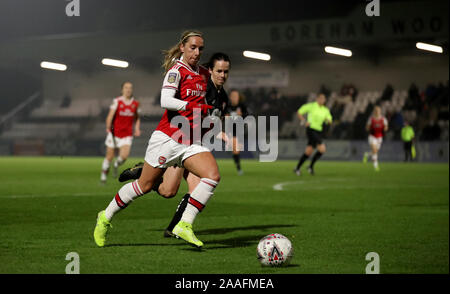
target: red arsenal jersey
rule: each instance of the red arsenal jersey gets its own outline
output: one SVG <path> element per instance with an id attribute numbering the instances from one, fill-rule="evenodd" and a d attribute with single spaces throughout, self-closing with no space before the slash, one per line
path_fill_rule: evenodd
<path id="1" fill-rule="evenodd" d="M 205 99 L 207 84 L 209 77 L 209 71 L 205 68 L 201 66 L 198 67 L 197 71 L 193 70 L 180 60 L 178 60 L 176 64 L 169 70 L 165 76 L 163 84 L 163 88 L 174 89 L 176 90 L 175 98 L 188 102 L 204 104 L 206 103 Z M 166 110 L 159 124 L 156 129 L 168 135 L 180 143 L 188 144 L 192 144 L 193 136 L 193 130 L 200 126 L 194 126 L 193 111 L 183 111 L 185 110 L 176 111 Z M 184 132 L 182 125 L 178 125 L 177 123 L 171 124 L 172 119 L 179 115 L 183 116 L 189 124 L 189 136 Z"/>
<path id="2" fill-rule="evenodd" d="M 138 112 L 139 107 L 139 103 L 133 98 L 127 101 L 123 96 L 114 99 L 112 105 L 111 103 L 110 109 L 115 109 L 115 113 L 113 123 L 113 133 L 115 137 L 120 138 L 128 137 L 133 135 L 133 124 L 135 117 Z"/>
<path id="3" fill-rule="evenodd" d="M 367 123 L 369 126 L 370 124 L 370 134 L 376 138 L 380 138 L 383 137 L 385 127 L 388 126 L 388 123 L 386 118 L 384 117 L 377 118 L 373 117 L 370 117 Z"/>

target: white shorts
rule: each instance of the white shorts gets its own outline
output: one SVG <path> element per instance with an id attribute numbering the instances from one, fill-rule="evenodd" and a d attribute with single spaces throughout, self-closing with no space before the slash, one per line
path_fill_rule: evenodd
<path id="1" fill-rule="evenodd" d="M 369 135 L 368 140 L 370 146 L 374 145 L 377 147 L 378 151 L 381 147 L 383 139 L 382 137 L 377 138 L 372 135 Z"/>
<path id="2" fill-rule="evenodd" d="M 206 152 L 211 152 L 208 148 L 197 144 L 187 145 L 179 143 L 174 140 L 170 137 L 164 133 L 160 131 L 154 131 L 149 141 L 148 146 L 146 151 L 145 160 L 150 166 L 157 168 L 165 168 L 176 165 L 179 167 L 183 167 L 183 163 L 185 159 L 199 153 Z"/>
<path id="3" fill-rule="evenodd" d="M 105 145 L 110 148 L 120 148 L 123 146 L 127 145 L 131 146 L 132 145 L 133 137 L 131 136 L 120 138 L 114 137 L 114 140 L 116 144 L 114 145 L 112 133 L 108 133 L 108 134 L 105 141 Z"/>

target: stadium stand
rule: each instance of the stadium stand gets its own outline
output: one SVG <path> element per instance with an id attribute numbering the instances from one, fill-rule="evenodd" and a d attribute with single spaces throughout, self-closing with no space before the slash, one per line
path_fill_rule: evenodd
<path id="1" fill-rule="evenodd" d="M 417 138 L 424 141 L 449 140 L 449 126 L 448 83 L 430 84 L 424 89 L 420 89 L 413 83 L 409 89 L 395 89 L 388 85 L 383 90 L 359 91 L 355 86 L 348 84 L 337 90 L 329 90 L 325 85 L 319 90 L 328 94 L 327 106 L 334 117 L 334 123 L 326 129 L 328 139 L 343 140 L 365 140 L 367 135 L 364 127 L 375 105 L 380 105 L 390 124 L 390 129 L 386 135 L 385 140 L 400 140 L 400 131 L 405 120 L 410 122 L 416 131 Z M 72 151 L 84 154 L 99 153 L 105 137 L 105 119 L 113 98 L 99 98 L 71 100 L 69 96 L 59 99 L 45 99 L 19 119 L 11 123 L 0 135 L 0 140 L 13 143 L 17 141 L 39 139 L 51 142 L 51 146 L 59 145 L 66 146 L 70 140 L 72 148 L 91 148 L 84 151 L 78 150 Z M 305 135 L 304 127 L 300 127 L 296 111 L 302 104 L 313 101 L 317 94 L 313 92 L 299 95 L 284 96 L 276 89 L 257 88 L 259 89 L 246 89 L 242 92 L 250 113 L 255 116 L 264 116 L 277 115 L 279 120 L 279 139 L 303 139 Z M 159 105 L 159 96 L 139 97 L 141 108 L 141 129 L 144 137 L 138 139 L 144 144 L 155 127 L 164 111 Z M 47 148 L 46 152 L 64 152 L 60 149 L 69 147 Z"/>
<path id="2" fill-rule="evenodd" d="M 391 127 L 386 136 L 386 140 L 399 140 L 401 128 L 405 120 L 409 121 L 417 131 L 418 135 L 426 140 L 448 140 L 449 127 L 448 110 L 448 81 L 446 87 L 442 83 L 437 86 L 431 84 L 421 91 L 413 83 L 409 90 L 397 90 L 388 84 L 384 90 L 364 91 L 358 92 L 354 86 L 344 85 L 340 91 L 327 91 L 326 87 L 322 85 L 321 92 L 327 93 L 328 97 L 327 106 L 335 119 L 329 130 L 328 137 L 334 139 L 365 139 L 367 135 L 364 127 L 375 105 L 380 105 L 384 114 L 389 121 Z M 250 109 L 254 115 L 262 115 L 279 114 L 280 137 L 285 139 L 300 138 L 304 135 L 299 124 L 296 111 L 302 104 L 313 101 L 317 94 L 312 92 L 305 95 L 289 97 L 274 93 L 275 89 L 267 93 L 264 89 L 248 90 L 243 91 Z"/>

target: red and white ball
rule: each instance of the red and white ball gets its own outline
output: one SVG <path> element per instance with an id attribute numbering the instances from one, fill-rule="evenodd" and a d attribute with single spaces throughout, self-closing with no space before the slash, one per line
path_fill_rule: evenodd
<path id="1" fill-rule="evenodd" d="M 291 241 L 286 237 L 280 234 L 274 233 L 276 234 L 271 234 L 261 239 L 257 247 L 257 257 L 260 262 L 263 266 L 283 266 L 289 264 L 293 256 L 293 249 Z"/>

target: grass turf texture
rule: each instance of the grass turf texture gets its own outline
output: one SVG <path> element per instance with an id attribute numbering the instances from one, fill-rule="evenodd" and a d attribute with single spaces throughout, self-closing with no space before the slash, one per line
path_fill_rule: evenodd
<path id="1" fill-rule="evenodd" d="M 92 237 L 97 212 L 106 207 L 122 184 L 110 177 L 106 186 L 98 185 L 102 158 L 16 157 L 0 157 L 0 228 L 0 273 L 64 273 L 67 262 L 65 258 L 68 252 L 77 252 L 80 257 L 80 273 L 364 273 L 367 262 L 364 256 L 369 252 L 377 252 L 380 256 L 380 273 L 449 273 L 449 169 L 447 164 L 425 164 L 381 163 L 381 173 L 375 173 L 370 163 L 320 161 L 316 166 L 316 176 L 309 175 L 304 167 L 303 176 L 297 177 L 292 171 L 295 161 L 281 161 L 269 164 L 243 160 L 242 165 L 246 175 L 237 176 L 232 160 L 219 160 L 222 180 L 207 207 L 198 217 L 194 226 L 195 233 L 205 244 L 204 250 L 198 251 L 180 240 L 163 238 L 163 232 L 186 188 L 184 181 L 176 198 L 166 200 L 153 193 L 141 197 L 114 218 L 107 248 L 97 248 Z M 292 241 L 295 253 L 291 266 L 283 268 L 262 268 L 256 258 L 256 247 L 261 237 L 274 232 L 284 234 Z M 124 166 L 132 166 L 138 159 L 130 159 Z"/>

